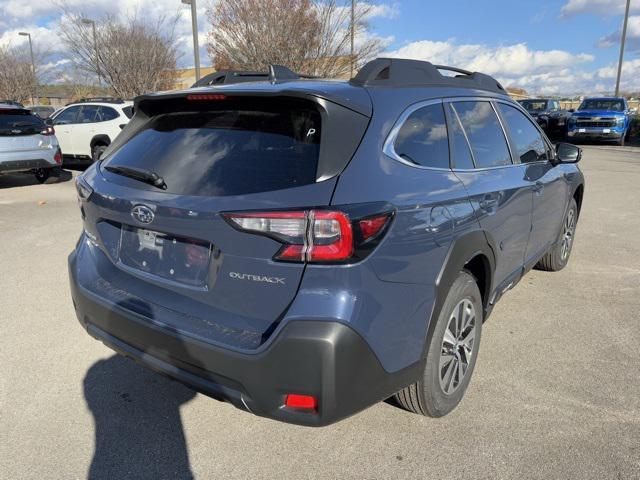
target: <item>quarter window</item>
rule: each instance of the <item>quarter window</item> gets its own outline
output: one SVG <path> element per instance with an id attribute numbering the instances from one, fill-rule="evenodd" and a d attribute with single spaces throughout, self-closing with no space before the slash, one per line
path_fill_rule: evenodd
<path id="1" fill-rule="evenodd" d="M 547 160 L 547 151 L 545 143 L 539 132 L 532 123 L 528 120 L 524 114 L 514 107 L 504 104 L 498 102 L 498 107 L 504 119 L 507 128 L 514 143 L 521 162 L 524 163 Z"/>
<path id="2" fill-rule="evenodd" d="M 100 111 L 98 115 L 98 121 L 108 121 L 113 120 L 119 117 L 119 115 L 115 109 L 109 107 L 101 106 Z"/>
<path id="3" fill-rule="evenodd" d="M 426 167 L 449 168 L 449 149 L 446 123 L 442 104 L 438 103 L 420 108 L 409 115 L 398 132 L 394 145 L 395 154 L 409 162 Z"/>
<path id="4" fill-rule="evenodd" d="M 506 140 L 498 119 L 490 103 L 486 101 L 464 101 L 453 103 L 456 111 L 469 140 L 477 168 L 484 168 L 508 165 L 512 163 Z"/>

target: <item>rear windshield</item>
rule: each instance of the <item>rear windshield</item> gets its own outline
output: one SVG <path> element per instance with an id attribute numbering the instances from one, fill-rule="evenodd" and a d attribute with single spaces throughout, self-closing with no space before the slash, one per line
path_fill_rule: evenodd
<path id="1" fill-rule="evenodd" d="M 255 193 L 295 187 L 315 182 L 319 155 L 321 119 L 320 112 L 309 102 L 275 102 L 261 102 L 259 106 L 249 107 L 246 102 L 241 107 L 224 101 L 217 110 L 165 113 L 152 118 L 145 127 L 105 160 L 104 166 L 125 166 L 152 171 L 163 178 L 167 186 L 166 192 L 186 195 L 207 196 L 219 196 Z M 150 188 L 141 182 L 140 188 Z M 111 178 L 112 173 L 104 172 Z"/>
<path id="2" fill-rule="evenodd" d="M 27 110 L 19 109 L 0 109 L 0 136 L 30 135 L 40 133 L 44 128 L 44 124 L 42 120 Z"/>
<path id="3" fill-rule="evenodd" d="M 622 100 L 610 99 L 591 99 L 587 100 L 584 100 L 580 106 L 578 110 L 601 110 L 620 111 L 624 111 L 624 103 Z"/>

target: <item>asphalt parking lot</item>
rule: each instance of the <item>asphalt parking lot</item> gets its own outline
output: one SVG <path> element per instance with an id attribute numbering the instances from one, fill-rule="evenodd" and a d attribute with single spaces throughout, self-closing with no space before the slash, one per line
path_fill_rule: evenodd
<path id="1" fill-rule="evenodd" d="M 558 273 L 532 272 L 498 304 L 483 333 L 479 362 L 465 399 L 451 415 L 435 420 L 410 414 L 384 402 L 328 428 L 310 429 L 258 418 L 206 397 L 135 365 L 89 337 L 76 321 L 69 294 L 66 260 L 82 229 L 71 174 L 56 184 L 37 185 L 30 175 L 0 176 L 0 320 L 1 328 L 0 479 L 140 478 L 165 479 L 270 478 L 425 478 L 640 479 L 640 241 L 640 147 L 586 147 L 581 166 L 588 182 L 570 266 Z"/>

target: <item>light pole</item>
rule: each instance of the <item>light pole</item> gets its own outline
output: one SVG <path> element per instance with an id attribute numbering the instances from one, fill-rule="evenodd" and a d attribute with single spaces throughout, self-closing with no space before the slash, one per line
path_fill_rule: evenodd
<path id="1" fill-rule="evenodd" d="M 82 18 L 81 20 L 83 24 L 90 25 L 92 26 L 94 47 L 96 59 L 96 67 L 98 79 L 98 85 L 101 89 L 101 76 L 98 46 L 97 38 L 96 34 L 95 21 L 87 18 Z"/>
<path id="2" fill-rule="evenodd" d="M 351 10 L 350 33 L 350 77 L 353 78 L 354 74 L 354 40 L 355 18 L 355 0 L 351 0 Z"/>
<path id="3" fill-rule="evenodd" d="M 195 78 L 197 82 L 200 78 L 200 62 L 199 49 L 198 34 L 197 17 L 196 0 L 181 0 L 183 4 L 190 5 L 191 7 L 192 26 L 193 42 L 194 49 L 195 69 Z"/>
<path id="4" fill-rule="evenodd" d="M 626 37 L 626 33 L 629 14 L 630 4 L 630 0 L 627 0 L 626 5 L 625 15 L 623 23 L 623 27 L 621 39 L 620 52 L 616 83 L 615 94 L 616 98 L 619 94 L 619 90 L 621 75 L 623 60 Z"/>
<path id="5" fill-rule="evenodd" d="M 32 45 L 32 41 L 30 33 L 26 32 L 19 32 L 19 36 L 27 36 L 28 38 L 30 51 L 31 63 L 35 82 L 34 86 L 34 90 L 32 93 L 31 102 L 32 106 L 35 105 L 34 100 L 34 95 L 37 102 L 38 98 L 37 87 L 38 81 L 36 73 L 35 63 L 33 50 Z"/>

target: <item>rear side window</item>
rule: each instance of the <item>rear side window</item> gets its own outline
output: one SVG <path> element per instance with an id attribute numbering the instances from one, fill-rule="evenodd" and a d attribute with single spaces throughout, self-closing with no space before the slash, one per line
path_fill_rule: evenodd
<path id="1" fill-rule="evenodd" d="M 465 131 L 472 149 L 477 168 L 484 168 L 508 165 L 512 163 L 506 140 L 498 119 L 490 103 L 486 101 L 466 101 L 454 103 L 454 107 Z"/>
<path id="2" fill-rule="evenodd" d="M 133 115 L 133 108 L 132 106 L 123 107 L 123 109 L 122 110 L 129 120 Z"/>
<path id="3" fill-rule="evenodd" d="M 497 104 L 503 117 L 518 154 L 522 163 L 527 163 L 547 160 L 547 151 L 545 143 L 539 132 L 523 113 L 511 106 L 500 103 Z"/>
<path id="4" fill-rule="evenodd" d="M 164 178 L 168 193 L 202 196 L 218 196 L 248 194 L 295 187 L 315 183 L 320 148 L 321 118 L 319 111 L 311 102 L 274 100 L 234 105 L 232 101 L 222 102 L 216 110 L 167 113 L 152 118 L 145 127 L 107 158 L 104 165 L 133 167 L 153 171 Z M 113 175 L 105 171 L 105 175 Z"/>
<path id="5" fill-rule="evenodd" d="M 41 119 L 27 110 L 17 109 L 6 109 L 4 110 L 0 110 L 0 136 L 30 135 L 40 133 L 44 128 L 44 123 Z"/>
<path id="6" fill-rule="evenodd" d="M 115 119 L 119 117 L 119 115 L 115 109 L 109 107 L 101 106 L 100 109 L 98 116 L 98 121 L 107 121 Z"/>
<path id="7" fill-rule="evenodd" d="M 421 166 L 443 168 L 449 168 L 449 149 L 446 123 L 442 104 L 433 104 L 418 109 L 409 115 L 398 132 L 394 145 L 394 152 L 403 159 Z"/>

